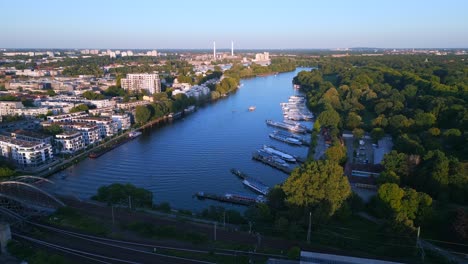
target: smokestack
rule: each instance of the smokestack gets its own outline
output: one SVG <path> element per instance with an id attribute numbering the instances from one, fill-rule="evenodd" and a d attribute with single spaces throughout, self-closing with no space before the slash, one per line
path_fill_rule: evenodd
<path id="1" fill-rule="evenodd" d="M 234 56 L 234 44 L 232 40 L 231 43 L 231 56 Z"/>
<path id="2" fill-rule="evenodd" d="M 216 51 L 215 40 L 213 43 L 213 59 L 216 60 Z"/>

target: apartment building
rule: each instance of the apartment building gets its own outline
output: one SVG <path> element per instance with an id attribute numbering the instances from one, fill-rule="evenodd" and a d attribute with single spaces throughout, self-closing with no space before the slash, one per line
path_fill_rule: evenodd
<path id="1" fill-rule="evenodd" d="M 53 116 L 49 116 L 47 117 L 47 121 L 52 123 L 61 122 L 71 122 L 76 118 L 82 118 L 90 116 L 86 112 L 82 111 L 83 112 L 80 112 L 65 114 Z"/>
<path id="2" fill-rule="evenodd" d="M 15 115 L 17 109 L 25 108 L 21 102 L 13 101 L 0 101 L 0 116 Z"/>
<path id="3" fill-rule="evenodd" d="M 73 120 L 76 122 L 80 122 L 97 125 L 99 129 L 101 138 L 110 137 L 118 133 L 118 127 L 117 123 L 112 120 L 111 118 L 103 117 L 84 117 L 82 118 L 74 118 Z"/>
<path id="4" fill-rule="evenodd" d="M 55 136 L 55 140 L 59 149 L 60 154 L 61 153 L 68 153 L 72 154 L 80 150 L 85 148 L 85 141 L 81 132 L 77 131 L 64 131 L 64 132 Z"/>
<path id="5" fill-rule="evenodd" d="M 10 137 L 4 136 L 0 136 L 0 154 L 4 157 L 14 161 L 19 166 L 23 168 L 32 168 L 41 166 L 51 162 L 53 157 L 52 145 L 38 142 L 31 142 L 22 140 L 14 139 Z"/>
<path id="6" fill-rule="evenodd" d="M 11 138 L 30 142 L 38 142 L 46 144 L 51 144 L 52 142 L 53 137 L 52 136 L 36 132 L 27 130 L 26 130 L 19 129 L 12 132 L 11 133 Z"/>
<path id="7" fill-rule="evenodd" d="M 127 74 L 126 78 L 121 79 L 121 85 L 124 90 L 134 91 L 145 90 L 150 94 L 158 93 L 161 92 L 161 83 L 158 74 L 152 74 L 145 73 L 141 74 Z"/>
<path id="8" fill-rule="evenodd" d="M 130 110 L 135 108 L 140 105 L 147 105 L 151 103 L 147 101 L 133 101 L 135 102 L 122 103 L 118 103 L 117 106 L 120 109 L 126 110 Z"/>
<path id="9" fill-rule="evenodd" d="M 112 115 L 111 117 L 113 121 L 117 124 L 117 127 L 119 131 L 126 130 L 130 128 L 131 128 L 131 116 L 128 114 L 122 114 L 118 115 Z"/>

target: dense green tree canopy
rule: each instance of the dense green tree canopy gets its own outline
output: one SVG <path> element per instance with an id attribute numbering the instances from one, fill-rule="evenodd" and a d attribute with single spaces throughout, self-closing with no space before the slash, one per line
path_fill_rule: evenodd
<path id="1" fill-rule="evenodd" d="M 98 189 L 97 195 L 92 198 L 96 200 L 113 204 L 123 204 L 128 205 L 129 199 L 132 204 L 132 207 L 152 207 L 153 203 L 153 193 L 145 189 L 136 187 L 131 184 L 123 184 L 115 183 L 107 186 L 103 186 Z"/>
<path id="2" fill-rule="evenodd" d="M 74 107 L 70 109 L 70 113 L 80 112 L 84 111 L 88 111 L 89 109 L 89 107 L 85 104 L 79 104 L 81 105 L 74 106 Z"/>
<path id="3" fill-rule="evenodd" d="M 100 93 L 98 93 L 91 91 L 87 91 L 83 93 L 83 97 L 89 100 L 100 100 L 105 99 L 105 96 Z"/>
<path id="4" fill-rule="evenodd" d="M 326 203 L 329 207 L 328 215 L 333 215 L 335 212 L 349 196 L 351 193 L 351 189 L 348 180 L 343 174 L 343 169 L 338 163 L 330 161 L 312 161 L 304 164 L 293 171 L 282 187 L 289 203 L 300 206 L 318 206 L 319 204 Z"/>
<path id="5" fill-rule="evenodd" d="M 147 106 L 141 105 L 139 106 L 137 106 L 135 110 L 135 118 L 137 123 L 142 124 L 143 124 L 149 120 L 151 116 L 151 112 L 149 108 Z"/>

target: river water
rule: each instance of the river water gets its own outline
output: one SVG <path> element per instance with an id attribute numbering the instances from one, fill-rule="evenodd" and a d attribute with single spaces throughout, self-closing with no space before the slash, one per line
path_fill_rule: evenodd
<path id="1" fill-rule="evenodd" d="M 282 120 L 281 102 L 286 102 L 290 95 L 297 94 L 292 85 L 292 79 L 302 68 L 298 68 L 296 71 L 263 77 L 241 80 L 241 86 L 237 92 L 216 102 L 200 108 L 194 113 L 168 124 L 146 129 L 141 136 L 95 159 L 87 159 L 51 177 L 57 184 L 50 190 L 58 194 L 76 196 L 86 200 L 94 195 L 100 186 L 115 183 L 130 183 L 147 189 L 153 192 L 155 203 L 169 202 L 173 208 L 187 209 L 197 211 L 212 205 L 239 208 L 235 206 L 206 200 L 202 201 L 192 197 L 195 192 L 202 191 L 221 194 L 225 192 L 251 193 L 238 178 L 230 173 L 230 168 L 237 168 L 271 186 L 282 182 L 287 178 L 287 174 L 252 159 L 252 152 L 266 144 L 275 146 L 292 154 L 306 157 L 308 148 L 292 146 L 269 138 L 268 134 L 275 129 L 265 124 L 265 119 Z M 256 106 L 256 110 L 252 112 L 248 111 L 249 106 Z M 305 124 L 311 127 L 311 122 Z"/>

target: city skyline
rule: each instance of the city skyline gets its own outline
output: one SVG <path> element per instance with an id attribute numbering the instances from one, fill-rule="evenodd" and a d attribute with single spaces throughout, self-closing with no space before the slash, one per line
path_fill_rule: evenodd
<path id="1" fill-rule="evenodd" d="M 7 10 L 2 19 L 9 22 L 0 25 L 3 36 L 0 40 L 0 48 L 46 48 L 151 49 L 211 49 L 213 41 L 217 42 L 219 49 L 229 49 L 233 40 L 235 44 L 235 50 L 252 49 L 318 49 L 364 47 L 385 48 L 468 48 L 468 21 L 463 14 L 468 7 L 468 3 L 452 0 L 446 1 L 442 7 L 435 1 L 417 1 L 405 2 L 400 0 L 376 4 L 372 1 L 365 0 L 354 3 L 339 0 L 323 2 L 301 1 L 292 2 L 242 1 L 215 5 L 212 1 L 195 2 L 184 0 L 161 2 L 141 1 L 138 6 L 125 0 L 94 2 L 89 0 L 60 3 L 53 1 L 36 1 L 20 0 L 0 3 L 2 10 Z"/>

